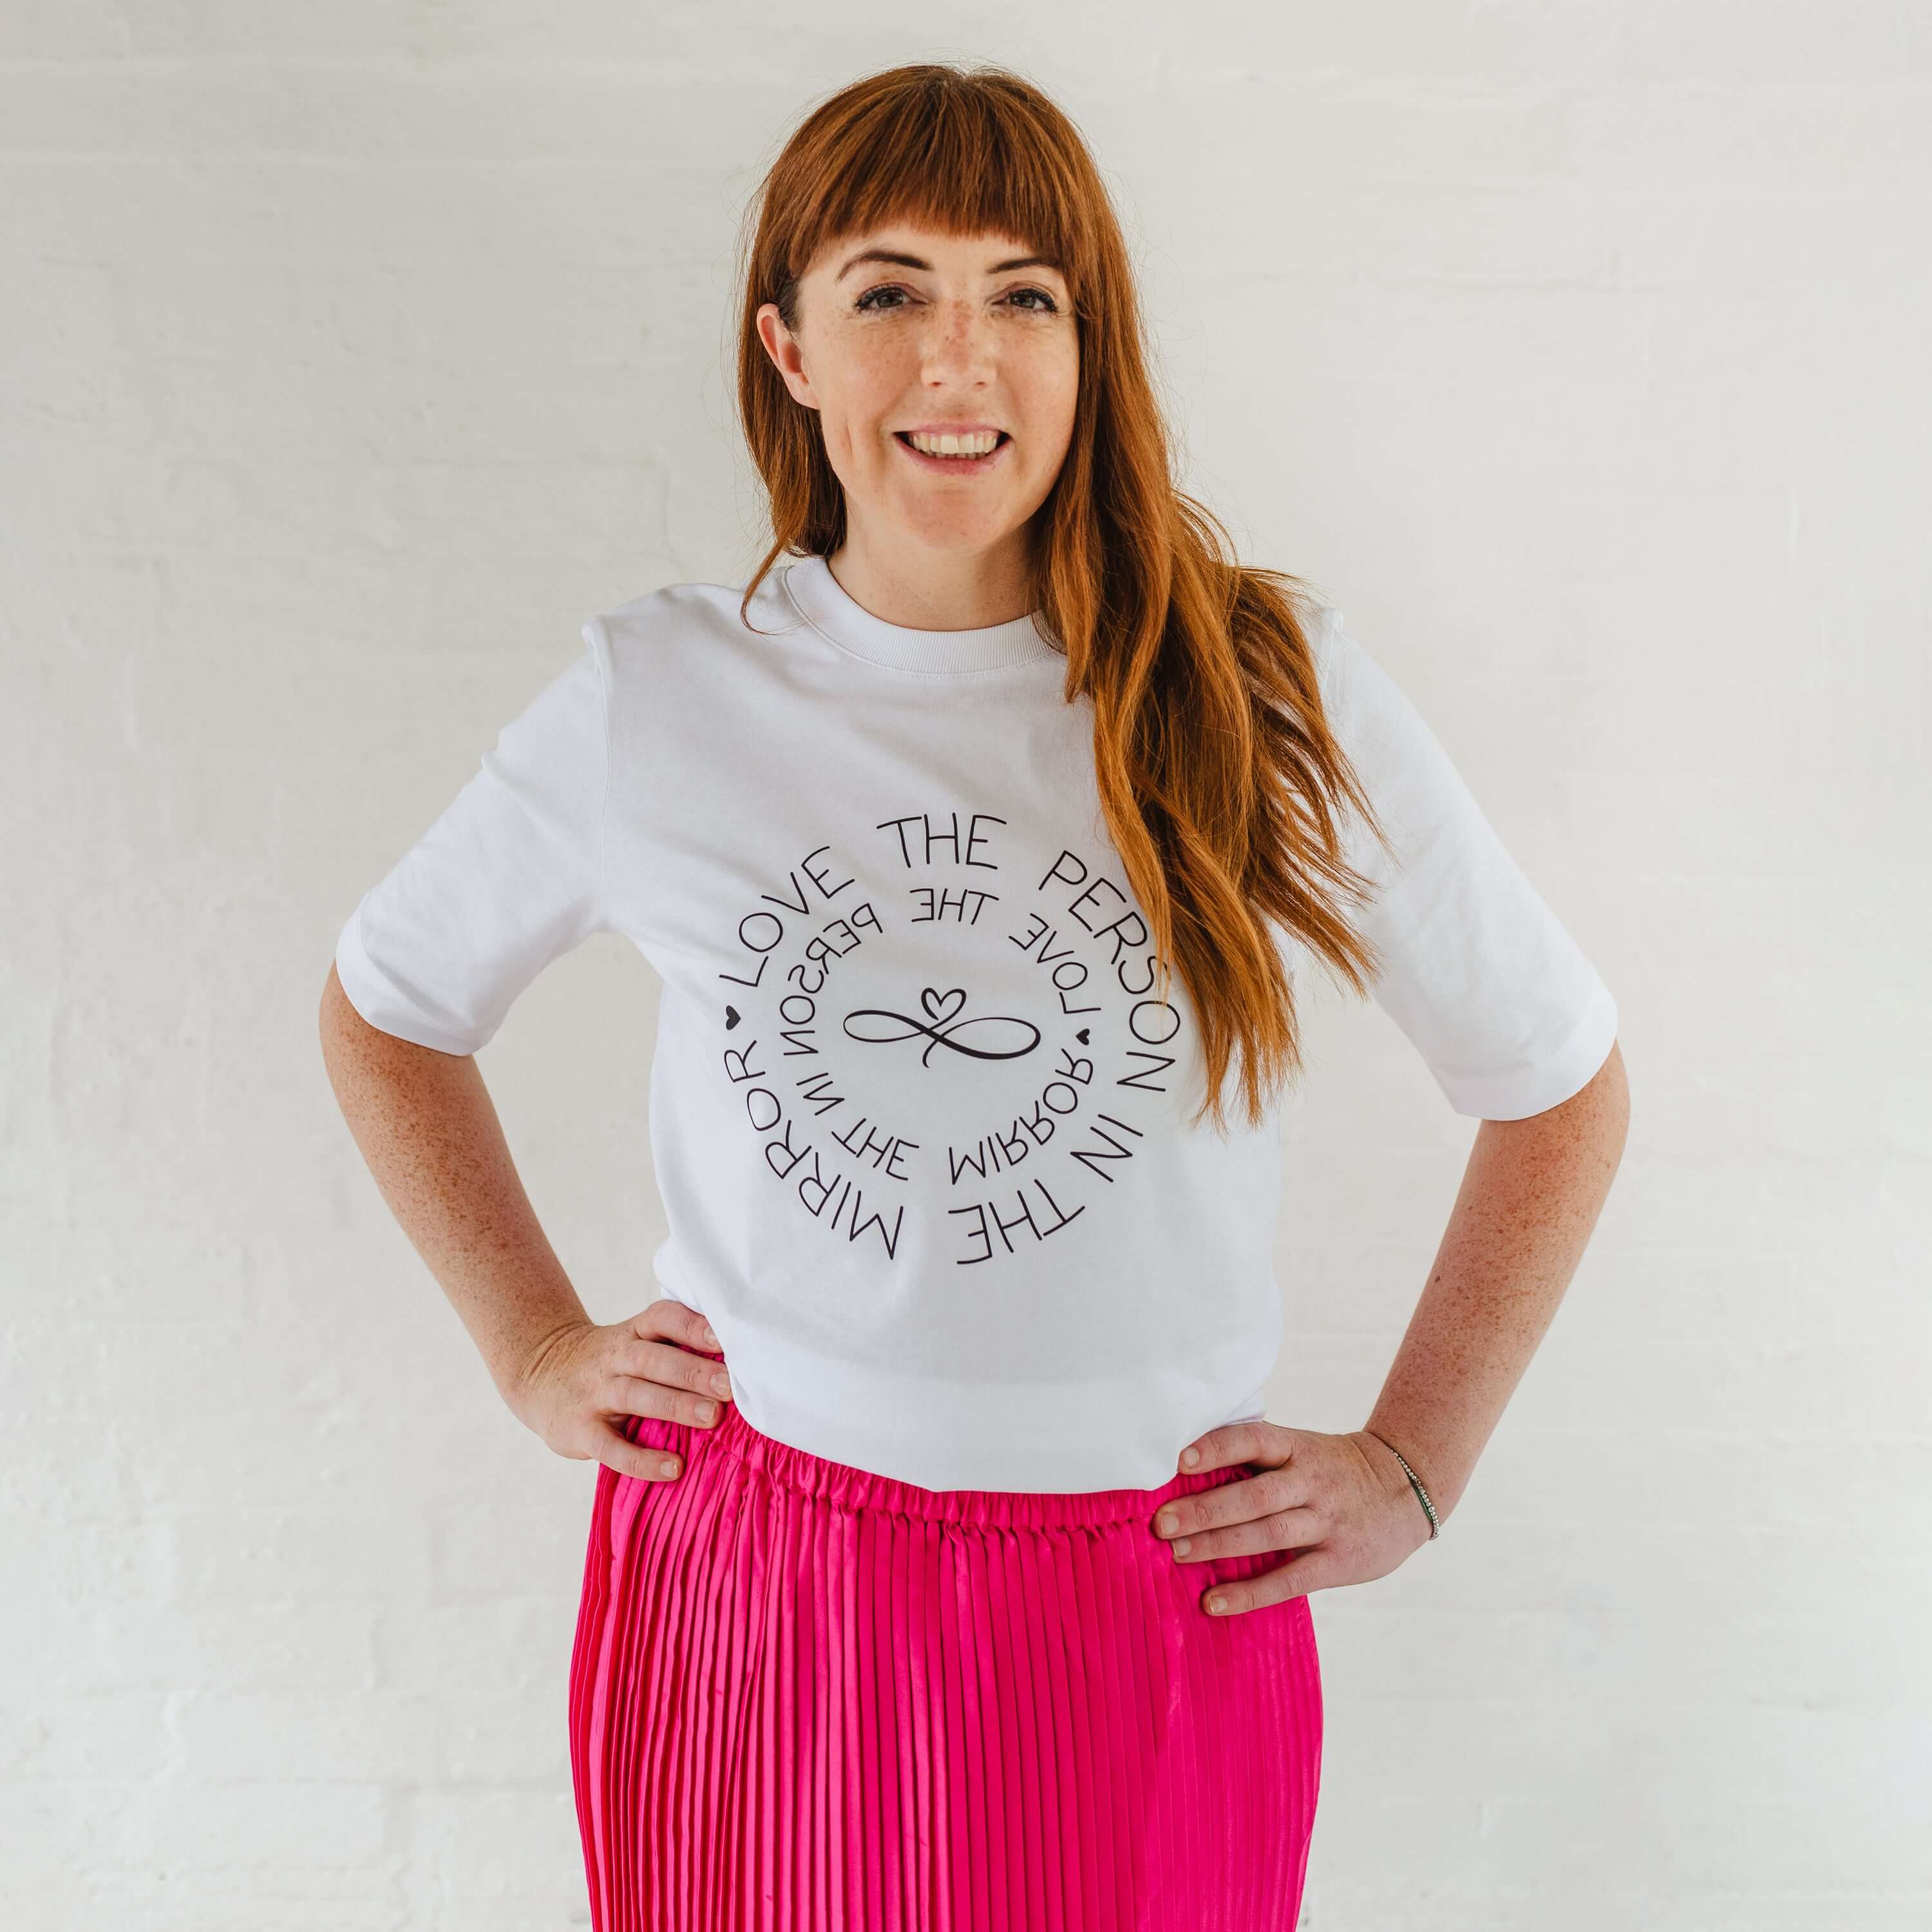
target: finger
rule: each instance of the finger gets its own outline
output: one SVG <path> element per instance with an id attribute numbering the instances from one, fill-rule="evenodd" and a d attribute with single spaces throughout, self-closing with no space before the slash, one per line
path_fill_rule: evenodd
<path id="1" fill-rule="evenodd" d="M 1216 1582 L 1204 1592 L 1201 1601 L 1204 1613 L 1220 1616 L 1238 1615 L 1306 1594 L 1313 1589 L 1329 1586 L 1334 1578 L 1322 1551 L 1310 1550 L 1250 1579 Z"/>
<path id="2" fill-rule="evenodd" d="M 678 1342 L 690 1348 L 718 1350 L 718 1339 L 705 1318 L 698 1311 L 674 1298 L 665 1296 L 652 1301 L 632 1323 L 633 1330 L 646 1340 L 662 1338 Z"/>
<path id="3" fill-rule="evenodd" d="M 714 1426 L 722 1418 L 726 1402 L 724 1396 L 671 1387 L 650 1377 L 620 1373 L 611 1376 L 604 1397 L 609 1409 L 616 1414 L 652 1417 L 704 1427 Z"/>
<path id="4" fill-rule="evenodd" d="M 1231 1480 L 1167 1499 L 1156 1510 L 1153 1526 L 1156 1534 L 1169 1539 L 1245 1521 L 1306 1500 L 1304 1496 L 1289 1486 L 1300 1480 L 1283 1469 L 1269 1468 L 1245 1480 Z"/>
<path id="5" fill-rule="evenodd" d="M 620 1476 L 658 1482 L 670 1480 L 682 1472 L 682 1459 L 675 1453 L 629 1441 L 619 1425 L 604 1421 L 601 1426 L 604 1432 L 597 1451 L 598 1460 Z"/>
<path id="6" fill-rule="evenodd" d="M 1320 1512 L 1310 1504 L 1274 1510 L 1263 1516 L 1217 1528 L 1184 1534 L 1170 1540 L 1169 1546 L 1177 1562 L 1197 1563 L 1274 1550 L 1298 1550 L 1324 1540 L 1331 1527 Z"/>
<path id="7" fill-rule="evenodd" d="M 1287 1444 L 1276 1439 L 1286 1433 L 1262 1418 L 1223 1425 L 1197 1439 L 1180 1453 L 1178 1467 L 1186 1473 L 1198 1473 L 1250 1461 L 1278 1467 L 1287 1460 Z M 1187 1460 L 1191 1453 L 1197 1459 L 1191 1462 Z"/>
<path id="8" fill-rule="evenodd" d="M 722 1361 L 691 1352 L 669 1342 L 632 1340 L 625 1342 L 607 1366 L 614 1376 L 664 1384 L 670 1388 L 690 1390 L 702 1396 L 727 1399 L 732 1394 L 729 1372 Z"/>

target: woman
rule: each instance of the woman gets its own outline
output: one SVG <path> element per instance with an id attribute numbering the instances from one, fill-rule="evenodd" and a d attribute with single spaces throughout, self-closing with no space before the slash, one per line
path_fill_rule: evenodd
<path id="1" fill-rule="evenodd" d="M 748 584 L 671 586 L 590 620 L 584 651 L 504 732 L 478 774 L 344 927 L 325 1022 L 338 1091 L 378 1180 L 470 1327 L 511 1408 L 558 1454 L 600 1460 L 569 1695 L 573 1771 L 596 1928 L 1290 1928 L 1296 1922 L 1318 1789 L 1323 1707 L 1307 1592 L 1384 1576 L 1438 1532 L 1575 1268 L 1620 1153 L 1625 1103 L 1612 996 L 1504 850 L 1424 723 L 1326 606 L 1294 579 L 1233 564 L 1216 524 L 1173 487 L 1123 241 L 1090 157 L 1062 113 L 1012 74 L 920 65 L 862 80 L 802 122 L 765 182 L 746 268 L 740 370 L 742 422 L 770 495 L 774 541 Z M 1392 1013 L 1460 1112 L 1483 1123 L 1437 1268 L 1367 1426 L 1334 1436 L 1263 1419 L 1281 1323 L 1274 1273 L 1281 1087 L 1298 1068 L 1293 979 L 1312 960 Z M 627 934 L 664 982 L 651 1090 L 654 1152 L 670 1232 L 654 1259 L 662 1296 L 630 1320 L 592 1324 L 531 1215 L 471 1058 L 542 965 L 599 929 Z"/>

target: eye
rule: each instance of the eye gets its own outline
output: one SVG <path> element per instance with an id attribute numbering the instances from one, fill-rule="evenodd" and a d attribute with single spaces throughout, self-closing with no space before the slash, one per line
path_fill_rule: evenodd
<path id="1" fill-rule="evenodd" d="M 878 306 L 873 302 L 874 296 L 903 294 L 904 291 L 896 285 L 880 285 L 866 291 L 854 301 L 853 306 L 855 311 L 863 313 L 876 312 Z"/>
<path id="2" fill-rule="evenodd" d="M 1037 296 L 1045 306 L 1035 309 L 1033 312 L 1043 314 L 1058 312 L 1059 305 L 1048 292 L 1038 286 L 1030 286 L 1012 292 L 1016 296 Z"/>

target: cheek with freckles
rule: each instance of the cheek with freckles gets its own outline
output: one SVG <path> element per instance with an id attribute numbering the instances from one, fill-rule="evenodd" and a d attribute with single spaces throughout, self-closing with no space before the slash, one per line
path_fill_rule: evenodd
<path id="1" fill-rule="evenodd" d="M 1013 427 L 1022 461 L 1018 468 L 1029 494 L 1043 496 L 1057 476 L 1070 445 L 1075 409 L 1078 365 L 1070 357 L 1062 366 L 1039 373 L 1039 380 L 1022 390 L 1019 416 Z"/>
<path id="2" fill-rule="evenodd" d="M 837 420 L 845 452 L 853 460 L 883 460 L 888 425 L 902 416 L 907 397 L 918 393 L 918 367 L 891 344 L 860 336 L 857 340 L 835 340 L 830 345 L 829 376 L 821 398 L 827 414 Z"/>

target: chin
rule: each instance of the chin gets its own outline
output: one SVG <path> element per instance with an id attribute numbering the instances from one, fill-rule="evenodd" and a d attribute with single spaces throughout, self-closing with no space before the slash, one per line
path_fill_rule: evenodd
<path id="1" fill-rule="evenodd" d="M 922 549 L 933 550 L 989 550 L 1027 524 L 1024 516 L 960 516 L 957 514 L 921 514 L 916 508 L 896 520 L 902 531 Z"/>

